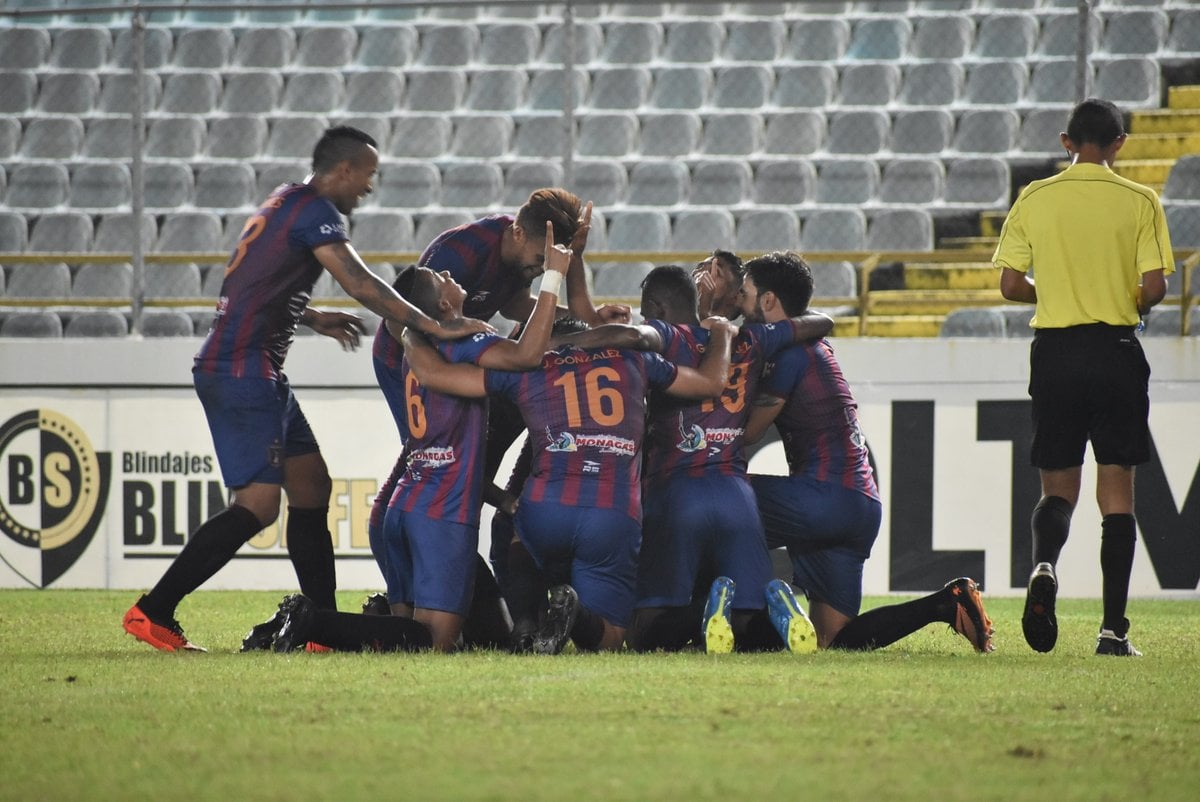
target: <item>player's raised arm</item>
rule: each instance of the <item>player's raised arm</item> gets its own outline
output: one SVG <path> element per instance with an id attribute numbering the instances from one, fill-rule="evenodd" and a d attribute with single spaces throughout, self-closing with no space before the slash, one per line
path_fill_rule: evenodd
<path id="1" fill-rule="evenodd" d="M 602 325 L 583 331 L 560 335 L 552 337 L 552 346 L 569 345 L 582 349 L 610 347 L 632 350 L 662 352 L 664 345 L 661 334 L 651 326 L 617 323 Z"/>
<path id="2" fill-rule="evenodd" d="M 471 398 L 478 398 L 487 396 L 484 380 L 484 370 L 474 365 L 465 363 L 448 363 L 424 337 L 407 328 L 402 337 L 406 357 L 413 373 L 421 385 L 436 392 Z"/>
<path id="3" fill-rule="evenodd" d="M 700 324 L 710 330 L 710 339 L 703 358 L 696 369 L 678 365 L 678 376 L 667 389 L 668 394 L 688 398 L 717 398 L 724 391 L 729 372 L 731 359 L 731 343 L 739 328 L 723 317 L 708 317 Z"/>
<path id="4" fill-rule="evenodd" d="M 326 312 L 309 307 L 302 312 L 300 322 L 308 326 L 318 333 L 337 340 L 347 352 L 356 350 L 366 330 L 361 318 L 354 314 L 337 311 Z"/>

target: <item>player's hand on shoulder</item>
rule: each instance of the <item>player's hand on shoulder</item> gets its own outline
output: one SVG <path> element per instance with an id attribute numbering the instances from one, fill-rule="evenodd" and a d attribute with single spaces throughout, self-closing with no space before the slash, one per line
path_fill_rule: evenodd
<path id="1" fill-rule="evenodd" d="M 353 351 L 360 345 L 362 335 L 366 334 L 366 328 L 361 318 L 354 314 L 342 312 L 327 312 L 311 309 L 305 320 L 306 324 L 316 332 L 325 336 L 331 337 L 339 342 L 344 350 Z"/>
<path id="2" fill-rule="evenodd" d="M 632 312 L 630 306 L 623 304 L 605 304 L 596 310 L 601 321 L 606 324 L 627 324 L 632 322 Z"/>
<path id="3" fill-rule="evenodd" d="M 469 318 L 458 320 L 453 327 L 446 327 L 440 324 L 425 334 L 440 340 L 453 340 L 480 333 L 496 334 L 496 329 L 487 322 Z"/>
<path id="4" fill-rule="evenodd" d="M 731 338 L 736 336 L 739 331 L 739 327 L 727 318 L 722 316 L 710 316 L 703 319 L 700 323 L 701 327 L 711 332 L 715 332 L 719 330 L 726 331 Z"/>

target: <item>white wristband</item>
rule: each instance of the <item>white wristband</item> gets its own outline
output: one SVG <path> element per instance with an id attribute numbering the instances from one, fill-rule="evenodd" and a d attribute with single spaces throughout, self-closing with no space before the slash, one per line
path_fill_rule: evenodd
<path id="1" fill-rule="evenodd" d="M 546 271 L 542 277 L 539 292 L 548 292 L 558 297 L 562 282 L 562 274 L 555 271 Z"/>

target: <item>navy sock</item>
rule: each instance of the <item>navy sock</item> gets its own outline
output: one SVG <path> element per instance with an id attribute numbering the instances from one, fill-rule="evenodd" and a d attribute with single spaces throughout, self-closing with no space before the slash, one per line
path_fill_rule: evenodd
<path id="1" fill-rule="evenodd" d="M 693 640 L 695 627 L 692 608 L 688 606 L 656 609 L 645 609 L 637 611 L 633 630 L 630 634 L 629 639 L 632 648 L 638 652 L 665 651 L 679 651 Z"/>
<path id="2" fill-rule="evenodd" d="M 1046 496 L 1036 505 L 1031 517 L 1031 525 L 1033 541 L 1033 564 L 1045 562 L 1056 565 L 1063 547 L 1068 537 L 1073 508 L 1065 499 L 1055 496 Z"/>
<path id="3" fill-rule="evenodd" d="M 785 644 L 772 623 L 766 609 L 750 611 L 734 611 L 732 620 L 734 631 L 736 652 L 757 652 L 780 651 L 785 648 Z"/>
<path id="4" fill-rule="evenodd" d="M 601 616 L 580 605 L 578 611 L 575 624 L 571 632 L 571 638 L 579 649 L 585 651 L 598 651 L 605 632 L 605 622 Z"/>
<path id="5" fill-rule="evenodd" d="M 1102 572 L 1103 604 L 1103 627 L 1112 631 L 1119 637 L 1125 637 L 1129 624 L 1125 617 L 1128 597 L 1129 581 L 1134 557 L 1136 538 L 1136 522 L 1133 514 L 1111 514 L 1103 517 L 1100 557 Z"/>
<path id="6" fill-rule="evenodd" d="M 262 529 L 262 525 L 251 511 L 244 507 L 233 505 L 211 517 L 193 533 L 182 550 L 152 590 L 143 597 L 139 606 L 152 619 L 172 619 L 179 602 L 214 575 L 231 560 L 241 546 Z"/>
<path id="7" fill-rule="evenodd" d="M 933 622 L 940 621 L 949 623 L 953 621 L 953 600 L 946 604 L 947 591 L 939 591 L 929 596 L 907 602 L 875 608 L 860 615 L 847 624 L 830 644 L 830 648 L 857 650 L 871 650 L 885 647 Z"/>
<path id="8" fill-rule="evenodd" d="M 288 552 L 299 582 L 301 592 L 320 608 L 332 610 L 336 609 L 336 578 L 333 546 L 327 522 L 328 508 L 298 508 L 289 506 L 286 532 Z"/>

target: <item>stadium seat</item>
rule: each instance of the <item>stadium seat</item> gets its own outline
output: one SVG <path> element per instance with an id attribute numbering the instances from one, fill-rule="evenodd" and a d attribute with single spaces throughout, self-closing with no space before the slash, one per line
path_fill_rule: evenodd
<path id="1" fill-rule="evenodd" d="M 144 294 L 147 299 L 180 299 L 201 297 L 201 277 L 198 265 L 191 263 L 174 264 L 148 263 L 144 267 Z"/>
<path id="2" fill-rule="evenodd" d="M 578 22 L 574 25 L 573 44 L 575 54 L 574 63 L 578 65 L 585 65 L 597 62 L 604 37 L 602 29 L 599 24 L 591 22 Z M 540 61 L 552 65 L 560 65 L 565 63 L 565 52 L 564 29 L 561 24 L 554 24 L 546 31 L 543 38 Z"/>
<path id="3" fill-rule="evenodd" d="M 811 161 L 806 159 L 788 159 L 790 160 L 760 162 L 755 172 L 753 199 L 757 204 L 779 204 L 792 206 L 812 202 L 816 196 L 817 172 Z"/>
<path id="4" fill-rule="evenodd" d="M 980 157 L 961 160 L 951 163 L 947 172 L 945 202 L 956 204 L 967 204 L 981 207 L 1008 208 L 1010 201 L 1010 169 L 1007 161 L 999 158 Z"/>
<path id="5" fill-rule="evenodd" d="M 814 262 L 810 265 L 813 278 L 814 290 L 814 298 L 842 298 L 858 296 L 856 270 L 850 262 L 842 261 L 834 262 Z"/>
<path id="6" fill-rule="evenodd" d="M 850 64 L 842 69 L 839 84 L 838 103 L 843 106 L 860 106 L 875 107 L 886 106 L 894 101 L 898 92 L 901 80 L 900 70 L 898 65 L 887 63 L 875 64 Z"/>
<path id="7" fill-rule="evenodd" d="M 204 118 L 197 116 L 173 116 L 159 118 L 152 120 L 145 142 L 145 155 L 154 158 L 164 158 L 190 160 L 203 153 L 207 135 Z"/>
<path id="8" fill-rule="evenodd" d="M 60 164 L 35 163 L 16 165 L 8 178 L 8 187 L 5 199 L 5 205 L 12 208 L 45 208 L 58 206 L 66 202 L 69 190 L 69 177 L 66 167 Z"/>
<path id="9" fill-rule="evenodd" d="M 671 245 L 674 250 L 695 251 L 709 251 L 720 248 L 729 249 L 735 240 L 735 225 L 732 213 L 725 209 L 690 209 L 679 213 L 674 222 Z"/>
<path id="10" fill-rule="evenodd" d="M 1101 47 L 1103 51 L 1116 55 L 1155 55 L 1166 46 L 1170 20 L 1166 11 L 1159 9 L 1138 9 L 1134 10 L 1115 11 L 1107 15 L 1106 19 Z"/>
<path id="11" fill-rule="evenodd" d="M 506 171 L 501 205 L 513 209 L 517 208 L 525 202 L 533 191 L 541 188 L 563 186 L 563 171 L 560 165 L 552 161 L 539 160 L 530 162 L 523 162 L 511 165 Z"/>
<path id="12" fill-rule="evenodd" d="M 704 122 L 700 150 L 707 155 L 721 156 L 734 155 L 746 156 L 754 154 L 760 150 L 763 144 L 765 129 L 762 117 L 756 113 L 732 113 L 708 116 Z"/>
<path id="13" fill-rule="evenodd" d="M 1010 338 L 1032 338 L 1034 333 L 1030 324 L 1035 312 L 1035 305 L 1021 304 L 1019 305 L 1007 305 L 995 308 L 1005 320 L 1005 335 Z"/>
<path id="14" fill-rule="evenodd" d="M 69 298 L 71 290 L 71 273 L 69 268 L 64 262 L 53 263 L 21 263 L 8 265 L 6 289 L 6 296 L 13 298 Z"/>
<path id="15" fill-rule="evenodd" d="M 455 118 L 450 153 L 455 156 L 477 158 L 494 158 L 507 154 L 514 130 L 513 119 L 507 115 L 476 115 Z"/>
<path id="16" fill-rule="evenodd" d="M 929 16 L 919 18 L 910 45 L 910 54 L 917 59 L 960 59 L 970 52 L 975 33 L 974 23 L 970 16 L 963 15 Z"/>
<path id="17" fill-rule="evenodd" d="M 572 189 L 580 198 L 592 201 L 598 208 L 607 208 L 623 202 L 628 191 L 628 176 L 623 166 L 618 162 L 610 160 L 602 161 L 581 161 L 574 164 L 574 180 Z"/>
<path id="18" fill-rule="evenodd" d="M 695 151 L 699 143 L 702 127 L 701 119 L 697 114 L 684 112 L 642 116 L 640 128 L 641 153 L 643 157 L 676 157 L 687 156 Z"/>
<path id="19" fill-rule="evenodd" d="M 1027 66 L 1019 61 L 1007 60 L 981 63 L 972 66 L 968 74 L 965 92 L 966 101 L 973 105 L 992 105 L 1011 106 L 1019 102 L 1026 93 L 1029 79 Z"/>
<path id="20" fill-rule="evenodd" d="M 0 159 L 10 159 L 17 151 L 21 140 L 22 128 L 20 121 L 12 117 L 0 117 Z"/>
<path id="21" fill-rule="evenodd" d="M 187 70 L 214 70 L 224 68 L 230 63 L 235 42 L 232 30 L 224 27 L 191 27 L 182 30 L 177 34 L 173 56 L 173 63 L 176 68 Z"/>
<path id="22" fill-rule="evenodd" d="M 1077 12 L 1073 10 L 1043 17 L 1040 39 L 1035 52 L 1041 56 L 1060 57 L 1074 56 L 1077 50 L 1079 21 Z M 1094 52 L 1099 48 L 1100 32 L 1103 28 L 1103 23 L 1095 13 L 1090 12 L 1090 19 L 1088 29 L 1088 53 Z"/>
<path id="23" fill-rule="evenodd" d="M 989 337 L 996 338 L 1005 337 L 1007 333 L 1006 319 L 997 309 L 985 307 L 981 308 L 968 307 L 952 310 L 945 318 L 939 331 L 940 337 Z"/>
<path id="24" fill-rule="evenodd" d="M 724 26 L 717 21 L 705 19 L 687 19 L 667 24 L 665 35 L 666 39 L 662 55 L 665 62 L 669 64 L 707 64 L 717 60 L 726 35 Z"/>
<path id="25" fill-rule="evenodd" d="M 233 250 L 239 242 L 246 222 L 250 217 L 250 212 L 234 212 L 223 215 L 221 249 L 228 252 Z M 264 198 L 269 194 L 269 191 L 260 193 L 259 197 Z M 360 213 L 356 210 L 356 216 Z"/>
<path id="26" fill-rule="evenodd" d="M 987 16 L 980 22 L 973 52 L 976 57 L 983 59 L 1026 59 L 1032 54 L 1038 39 L 1039 27 L 1037 18 L 1030 14 L 998 14 Z"/>
<path id="27" fill-rule="evenodd" d="M 328 126 L 324 118 L 312 116 L 277 117 L 271 124 L 264 151 L 268 157 L 300 159 L 311 157 L 314 146 Z"/>
<path id="28" fill-rule="evenodd" d="M 132 198 L 132 185 L 129 167 L 123 163 L 109 162 L 84 162 L 72 168 L 68 201 L 71 207 L 108 210 L 128 206 Z"/>
<path id="29" fill-rule="evenodd" d="M 773 103 L 782 109 L 814 109 L 823 110 L 832 104 L 837 85 L 838 75 L 836 68 L 829 63 L 780 66 L 776 71 L 776 82 L 772 97 Z"/>
<path id="30" fill-rule="evenodd" d="M 1068 111 L 1062 108 L 1050 108 L 1048 109 L 1035 109 L 1027 113 L 1023 119 L 1018 139 L 1018 147 L 1023 155 L 1043 154 L 1061 156 L 1063 152 L 1059 134 L 1065 130 L 1067 125 Z"/>
<path id="31" fill-rule="evenodd" d="M 63 332 L 64 337 L 82 338 L 109 337 L 126 337 L 129 333 L 129 323 L 121 312 L 109 309 L 99 309 L 90 311 L 73 313 L 70 318 Z"/>
<path id="32" fill-rule="evenodd" d="M 62 323 L 57 313 L 49 311 L 38 311 L 34 312 L 20 312 L 7 315 L 0 326 L 0 336 L 7 337 L 32 338 L 61 338 L 63 333 Z"/>
<path id="33" fill-rule="evenodd" d="M 1171 27 L 1166 48 L 1169 52 L 1179 55 L 1193 55 L 1200 54 L 1200 9 L 1181 8 L 1174 11 Z"/>
<path id="34" fill-rule="evenodd" d="M 491 25 L 484 29 L 477 59 L 480 63 L 495 66 L 523 66 L 531 63 L 536 59 L 540 46 L 540 31 L 534 23 L 513 22 Z"/>
<path id="35" fill-rule="evenodd" d="M 369 26 L 360 34 L 357 62 L 360 67 L 371 69 L 392 69 L 406 67 L 412 63 L 417 50 L 418 36 L 415 29 L 408 25 Z"/>
<path id="36" fill-rule="evenodd" d="M 352 115 L 331 117 L 329 121 L 330 125 L 348 125 L 359 129 L 374 139 L 378 152 L 382 155 L 387 153 L 390 144 L 391 126 L 391 115 L 375 114 Z"/>
<path id="37" fill-rule="evenodd" d="M 592 79 L 589 104 L 592 108 L 610 110 L 635 110 L 645 104 L 648 97 L 651 84 L 651 74 L 645 67 L 619 67 L 596 71 Z"/>
<path id="38" fill-rule="evenodd" d="M 341 73 L 333 70 L 296 73 L 292 74 L 287 80 L 284 88 L 280 110 L 285 112 L 300 113 L 328 113 L 345 105 L 345 85 Z"/>
<path id="39" fill-rule="evenodd" d="M 738 217 L 735 244 L 736 252 L 749 252 L 764 253 L 776 250 L 796 249 L 799 245 L 799 221 L 794 211 L 787 209 L 778 209 L 758 208 L 743 213 Z"/>
<path id="40" fill-rule="evenodd" d="M 613 262 L 596 271 L 593 286 L 593 292 L 597 297 L 636 298 L 641 295 L 641 283 L 654 267 L 652 262 Z"/>
<path id="41" fill-rule="evenodd" d="M 810 155 L 820 150 L 824 144 L 826 132 L 826 122 L 823 112 L 812 110 L 801 110 L 774 114 L 767 121 L 763 149 L 765 153 L 775 155 Z"/>
<path id="42" fill-rule="evenodd" d="M 223 159 L 253 159 L 260 156 L 264 148 L 268 130 L 268 123 L 263 117 L 255 115 L 238 115 L 210 119 L 207 137 L 208 146 L 207 151 L 210 157 Z"/>
<path id="43" fill-rule="evenodd" d="M 653 86 L 649 99 L 651 105 L 658 109 L 671 110 L 694 110 L 707 106 L 714 82 L 711 71 L 707 66 L 668 66 L 658 71 L 654 78 Z"/>
<path id="44" fill-rule="evenodd" d="M 135 222 L 132 213 L 109 212 L 101 215 L 95 227 L 90 250 L 97 253 L 114 253 L 131 252 L 134 246 Z M 148 252 L 157 238 L 157 220 L 152 213 L 144 213 L 142 218 L 141 239 L 143 250 Z"/>
<path id="45" fill-rule="evenodd" d="M 743 64 L 718 68 L 711 102 L 716 108 L 727 109 L 757 109 L 767 104 L 770 100 L 774 83 L 774 74 L 770 67 L 757 64 Z"/>
<path id="46" fill-rule="evenodd" d="M 194 188 L 194 175 L 192 169 L 187 165 L 175 162 L 145 164 L 143 182 L 145 208 L 160 209 L 174 208 L 190 203 Z"/>
<path id="47" fill-rule="evenodd" d="M 889 140 L 890 121 L 887 113 L 873 109 L 869 110 L 845 111 L 834 114 L 830 122 L 826 148 L 830 153 L 843 154 L 873 154 L 883 150 Z"/>
<path id="48" fill-rule="evenodd" d="M 727 34 L 723 51 L 726 60 L 736 62 L 774 62 L 780 57 L 788 33 L 786 24 L 780 19 L 753 19 L 755 20 L 729 21 L 726 26 Z"/>
<path id="49" fill-rule="evenodd" d="M 7 115 L 23 115 L 33 108 L 37 98 L 38 87 L 36 74 L 30 71 L 12 71 L 4 74 L 4 80 L 0 82 L 0 113 Z"/>
<path id="50" fill-rule="evenodd" d="M 524 69 L 498 69 L 494 68 L 475 73 L 471 78 L 465 101 L 465 108 L 478 111 L 513 111 L 524 106 L 529 82 L 528 75 Z"/>
<path id="51" fill-rule="evenodd" d="M 964 87 L 964 70 L 960 63 L 949 61 L 931 61 L 912 65 L 905 70 L 902 86 L 897 99 L 901 104 L 909 106 L 951 106 L 957 103 Z"/>
<path id="52" fill-rule="evenodd" d="M 423 251 L 433 239 L 443 232 L 456 227 L 470 223 L 474 218 L 470 214 L 460 211 L 439 211 L 422 215 L 419 219 L 414 237 L 414 245 L 416 250 Z"/>
<path id="53" fill-rule="evenodd" d="M 94 109 L 99 92 L 99 79 L 96 74 L 87 72 L 44 73 L 37 97 L 36 107 L 41 112 L 55 114 L 69 114 L 80 115 L 89 113 Z"/>
<path id="54" fill-rule="evenodd" d="M 206 115 L 215 110 L 222 95 L 222 79 L 215 71 L 191 71 L 174 73 L 168 75 L 164 84 L 158 110 L 168 114 L 189 114 Z M 270 110 L 265 108 L 255 108 L 246 111 L 265 111 Z M 238 111 L 227 106 L 226 111 Z M 231 77 L 231 85 L 237 78 Z"/>
<path id="55" fill-rule="evenodd" d="M 596 252 L 608 250 L 607 233 L 607 222 L 603 212 L 599 209 L 593 208 L 587 246 L 589 252 Z"/>
<path id="56" fill-rule="evenodd" d="M 94 226 L 91 216 L 87 213 L 73 210 L 61 212 L 51 212 L 42 214 L 33 220 L 27 247 L 30 252 L 82 252 L 90 250 L 94 232 Z"/>
<path id="57" fill-rule="evenodd" d="M 692 169 L 688 201 L 692 206 L 735 206 L 744 202 L 750 197 L 753 181 L 753 174 L 750 166 L 745 160 L 714 160 L 697 163 Z"/>
<path id="58" fill-rule="evenodd" d="M 188 253 L 199 252 L 222 252 L 222 226 L 220 218 L 214 213 L 209 211 L 197 211 L 195 212 L 174 212 L 166 215 L 161 225 L 158 239 L 152 250 L 157 253 L 180 252 Z"/>
<path id="59" fill-rule="evenodd" d="M 97 110 L 103 114 L 132 115 L 136 108 L 137 100 L 135 79 L 131 73 L 109 73 L 104 76 L 97 102 Z M 161 79 L 158 74 L 148 72 L 143 75 L 142 88 L 142 105 L 144 109 L 154 109 L 159 106 L 163 91 Z"/>
<path id="60" fill-rule="evenodd" d="M 201 297 L 208 298 L 218 298 L 225 278 L 225 265 L 213 264 L 201 269 L 202 274 L 201 285 Z"/>
<path id="61" fill-rule="evenodd" d="M 896 251 L 924 251 L 933 250 L 934 244 L 933 220 L 929 212 L 922 208 L 912 208 L 883 211 L 874 215 L 869 220 L 867 239 L 867 248 L 873 250 Z"/>
<path id="62" fill-rule="evenodd" d="M 671 230 L 670 219 L 666 212 L 655 210 L 613 212 L 608 216 L 607 224 L 608 249 L 612 251 L 664 251 L 669 249 Z"/>
<path id="63" fill-rule="evenodd" d="M 466 75 L 460 70 L 434 70 L 408 73 L 406 105 L 410 111 L 452 111 L 460 108 L 466 89 Z"/>
<path id="64" fill-rule="evenodd" d="M 879 201 L 883 204 L 928 204 L 940 202 L 944 194 L 945 184 L 945 169 L 940 159 L 930 158 L 928 159 L 900 159 L 889 162 L 883 170 L 879 188 Z"/>
<path id="65" fill-rule="evenodd" d="M 28 223 L 22 213 L 0 208 L 0 252 L 20 252 L 26 249 L 28 241 Z"/>
<path id="66" fill-rule="evenodd" d="M 143 67 L 148 70 L 159 70 L 170 64 L 173 45 L 172 33 L 169 28 L 151 26 L 144 29 L 143 48 Z M 117 31 L 112 52 L 112 64 L 123 70 L 132 70 L 134 66 L 133 37 L 129 28 Z"/>
<path id="67" fill-rule="evenodd" d="M 852 60 L 898 60 L 906 54 L 912 33 L 912 26 L 908 19 L 901 17 L 861 17 L 854 23 L 851 41 L 846 50 L 845 58 Z"/>
<path id="68" fill-rule="evenodd" d="M 337 25 L 322 25 L 306 29 L 300 36 L 295 57 L 295 65 L 305 68 L 343 68 L 350 64 L 353 59 L 357 45 L 357 35 L 352 27 Z"/>
<path id="69" fill-rule="evenodd" d="M 49 65 L 57 69 L 68 70 L 97 70 L 107 63 L 112 46 L 112 36 L 107 28 L 95 26 L 80 26 L 59 29 L 54 35 L 49 61 Z"/>
<path id="70" fill-rule="evenodd" d="M 877 194 L 880 181 L 880 171 L 878 165 L 872 160 L 827 162 L 820 167 L 818 174 L 816 201 L 820 203 L 841 204 L 863 204 L 873 200 Z"/>
<path id="71" fill-rule="evenodd" d="M 1152 310 L 1146 319 L 1145 336 L 1160 337 L 1179 336 L 1181 329 L 1181 309 L 1176 306 L 1159 306 Z M 1189 336 L 1195 336 L 1200 334 L 1200 306 L 1193 306 L 1189 311 Z"/>
<path id="72" fill-rule="evenodd" d="M 248 206 L 258 201 L 255 171 L 250 164 L 243 162 L 214 163 L 201 166 L 196 175 L 193 203 L 199 208 L 220 209 L 235 209 Z"/>
<path id="73" fill-rule="evenodd" d="M 672 206 L 686 202 L 689 190 L 690 178 L 687 166 L 680 161 L 668 161 L 642 160 L 634 164 L 630 170 L 629 187 L 627 201 L 630 205 L 645 206 Z"/>
<path id="74" fill-rule="evenodd" d="M 580 120 L 579 135 L 577 142 L 577 151 L 583 157 L 609 156 L 624 156 L 636 150 L 638 145 L 639 126 L 638 117 L 629 113 L 616 112 L 591 114 L 585 116 Z"/>
<path id="75" fill-rule="evenodd" d="M 128 161 L 131 157 L 131 131 L 132 121 L 130 117 L 95 118 L 88 122 L 82 147 L 82 156 L 91 159 L 111 159 Z"/>
<path id="76" fill-rule="evenodd" d="M 572 91 L 574 100 L 570 102 L 571 108 L 577 107 L 589 94 L 591 79 L 586 71 L 577 69 L 573 72 L 573 83 L 568 83 L 562 70 L 552 69 L 535 72 L 530 81 L 528 96 L 528 107 L 536 111 L 550 111 L 561 112 L 568 103 L 568 91 Z"/>
<path id="77" fill-rule="evenodd" d="M 46 159 L 69 160 L 75 157 L 80 151 L 84 138 L 84 127 L 79 118 L 72 116 L 55 116 L 57 117 L 35 118 L 28 121 L 18 152 L 19 156 L 28 159 Z"/>
<path id="78" fill-rule="evenodd" d="M 454 24 L 439 24 L 426 27 L 421 30 L 420 44 L 415 63 L 427 67 L 462 67 L 469 63 L 473 55 L 478 52 L 480 43 L 479 31 L 474 25 Z"/>
<path id="79" fill-rule="evenodd" d="M 1066 106 L 1073 105 L 1075 96 L 1076 72 L 1076 64 L 1072 61 L 1061 60 L 1038 63 L 1034 68 L 1027 92 L 1027 99 L 1037 104 L 1056 104 Z M 1093 73 L 1093 69 L 1089 64 L 1088 71 Z"/>
<path id="80" fill-rule="evenodd" d="M 375 192 L 378 196 L 378 206 L 385 208 L 397 207 L 404 208 L 420 208 L 437 204 L 441 196 L 441 174 L 435 165 L 422 161 L 408 161 L 389 164 L 376 180 Z"/>
<path id="81" fill-rule="evenodd" d="M 142 335 L 149 338 L 170 337 L 190 337 L 195 336 L 193 319 L 186 313 L 174 310 L 149 310 L 144 313 L 142 320 Z"/>
<path id="82" fill-rule="evenodd" d="M 1200 155 L 1191 154 L 1182 156 L 1173 164 L 1162 192 L 1162 200 L 1177 201 L 1200 201 Z"/>
<path id="83" fill-rule="evenodd" d="M 1001 154 L 1013 150 L 1016 144 L 1021 121 L 1017 112 L 1010 109 L 979 109 L 965 112 L 959 119 L 952 145 L 952 149 L 961 153 L 976 154 L 980 153 Z"/>
<path id="84" fill-rule="evenodd" d="M 619 20 L 608 23 L 605 27 L 603 44 L 599 54 L 599 60 L 612 65 L 646 64 L 656 60 L 664 38 L 662 26 L 656 21 L 630 20 Z"/>
<path id="85" fill-rule="evenodd" d="M 1100 67 L 1095 82 L 1095 94 L 1124 106 L 1159 107 L 1161 102 L 1161 74 L 1157 61 L 1147 58 L 1130 58 L 1104 62 Z"/>
<path id="86" fill-rule="evenodd" d="M 394 116 L 388 155 L 398 158 L 431 158 L 440 156 L 448 151 L 452 129 L 451 119 L 442 115 L 418 115 L 407 114 Z M 390 171 L 393 167 L 389 166 L 385 170 Z"/>
<path id="87" fill-rule="evenodd" d="M 1164 203 L 1167 223 L 1173 247 L 1180 248 L 1200 249 L 1200 205 L 1194 204 L 1184 204 Z M 1197 284 L 1193 282 L 1193 290 L 1200 289 Z"/>
<path id="88" fill-rule="evenodd" d="M 848 208 L 844 209 L 818 210 L 805 219 L 801 230 L 800 243 L 802 250 L 809 252 L 863 250 L 866 244 L 866 218 L 861 210 Z"/>
<path id="89" fill-rule="evenodd" d="M 15 26 L 0 29 L 0 70 L 8 71 L 23 70 L 35 70 L 41 68 L 47 61 L 51 48 L 51 37 L 48 29 L 37 26 Z"/>
<path id="90" fill-rule="evenodd" d="M 232 66 L 244 68 L 277 70 L 288 66 L 293 60 L 296 48 L 296 39 L 294 29 L 287 25 L 266 26 L 245 28 L 238 35 L 232 59 Z"/>
<path id="91" fill-rule="evenodd" d="M 850 24 L 846 19 L 838 17 L 828 18 L 802 18 L 793 22 L 784 53 L 786 57 L 797 61 L 836 62 L 844 56 L 850 40 Z"/>
<path id="92" fill-rule="evenodd" d="M 512 147 L 513 152 L 520 158 L 546 158 L 557 159 L 562 157 L 567 147 L 566 127 L 563 119 L 556 117 L 534 117 L 523 120 L 518 126 Z"/>

